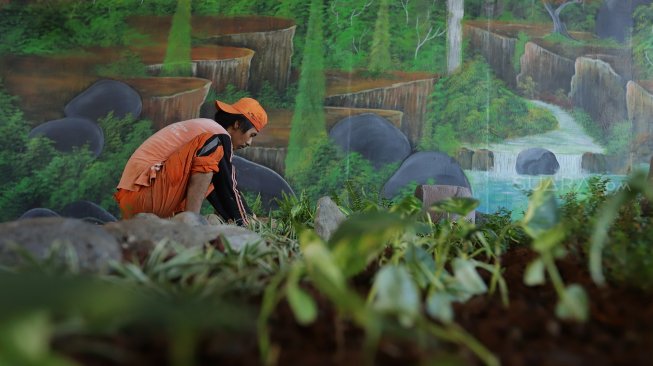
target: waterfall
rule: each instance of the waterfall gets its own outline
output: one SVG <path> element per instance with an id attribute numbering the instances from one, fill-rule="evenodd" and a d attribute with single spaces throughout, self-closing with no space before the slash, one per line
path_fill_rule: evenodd
<path id="1" fill-rule="evenodd" d="M 506 152 L 494 151 L 494 163 L 493 168 L 490 172 L 491 176 L 500 178 L 520 176 L 516 171 L 516 167 L 518 152 Z M 582 161 L 582 154 L 554 154 L 560 166 L 559 170 L 555 175 L 556 178 L 567 177 L 576 177 L 583 176 L 584 174 L 581 167 Z"/>

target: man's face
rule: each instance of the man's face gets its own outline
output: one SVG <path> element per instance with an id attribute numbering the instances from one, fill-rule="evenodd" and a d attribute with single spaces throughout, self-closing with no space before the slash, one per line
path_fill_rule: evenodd
<path id="1" fill-rule="evenodd" d="M 253 137 L 257 136 L 258 133 L 255 128 L 251 128 L 245 132 L 240 131 L 240 123 L 236 121 L 235 128 L 228 132 L 230 133 L 233 146 L 235 150 L 244 148 L 250 146 L 252 141 Z"/>

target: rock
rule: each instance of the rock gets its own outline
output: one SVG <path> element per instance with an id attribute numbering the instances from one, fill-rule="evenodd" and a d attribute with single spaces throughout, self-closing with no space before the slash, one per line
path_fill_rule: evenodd
<path id="1" fill-rule="evenodd" d="M 218 215 L 214 214 L 210 214 L 205 217 L 209 225 L 222 225 L 227 223 Z"/>
<path id="2" fill-rule="evenodd" d="M 150 216 L 141 216 L 126 220 L 108 223 L 103 227 L 116 238 L 126 252 L 133 253 L 141 253 L 151 251 L 157 243 L 163 240 L 168 240 L 185 248 L 201 247 L 206 244 L 219 244 L 221 234 L 229 242 L 235 250 L 240 250 L 246 245 L 260 245 L 264 243 L 263 239 L 257 234 L 246 229 L 233 225 L 207 225 L 193 226 L 179 221 L 162 219 Z"/>
<path id="3" fill-rule="evenodd" d="M 349 117 L 338 122 L 329 132 L 329 137 L 333 141 L 347 154 L 355 151 L 371 162 L 376 169 L 380 169 L 386 165 L 403 161 L 411 152 L 410 144 L 407 137 L 397 128 L 384 118 L 372 113 L 365 113 Z"/>
<path id="4" fill-rule="evenodd" d="M 97 124 L 90 120 L 83 118 L 64 118 L 46 122 L 36 127 L 30 131 L 28 137 L 33 138 L 38 136 L 42 136 L 53 140 L 55 149 L 64 152 L 70 152 L 87 144 L 89 149 L 96 157 L 100 155 L 104 146 L 104 135 L 102 130 Z"/>
<path id="5" fill-rule="evenodd" d="M 471 188 L 468 180 L 460 166 L 453 158 L 441 152 L 426 151 L 413 154 L 406 159 L 395 173 L 384 185 L 382 195 L 387 198 L 391 198 L 400 193 L 400 190 L 408 185 L 412 182 L 419 184 L 427 184 L 450 185 Z"/>
<path id="6" fill-rule="evenodd" d="M 317 208 L 315 218 L 315 231 L 323 240 L 328 241 L 332 235 L 343 221 L 345 221 L 346 217 L 345 215 L 330 197 L 326 196 L 319 199 L 317 203 Z"/>
<path id="7" fill-rule="evenodd" d="M 530 148 L 520 152 L 517 157 L 516 170 L 518 174 L 529 175 L 553 175 L 559 170 L 560 166 L 555 156 L 551 151 L 541 148 Z"/>
<path id="8" fill-rule="evenodd" d="M 605 0 L 599 10 L 596 16 L 595 31 L 596 35 L 600 38 L 610 38 L 623 43 L 626 39 L 630 38 L 633 25 L 633 13 L 637 6 L 645 4 L 650 4 L 651 0 Z"/>
<path id="9" fill-rule="evenodd" d="M 118 241 L 100 226 L 87 223 L 81 220 L 57 217 L 46 217 L 21 220 L 0 224 L 0 263 L 11 266 L 20 264 L 24 261 L 11 246 L 17 245 L 28 252 L 37 259 L 42 260 L 49 257 L 49 251 L 55 249 L 59 245 L 70 245 L 76 254 L 76 264 L 82 272 L 97 273 L 108 273 L 112 261 L 120 262 L 122 255 Z M 65 252 L 62 247 L 56 257 L 64 264 Z"/>
<path id="10" fill-rule="evenodd" d="M 646 161 L 653 153 L 653 81 L 628 81 L 626 90 L 628 119 L 632 121 L 633 127 L 632 131 L 633 135 L 632 142 L 632 146 L 637 159 L 641 161 Z"/>
<path id="11" fill-rule="evenodd" d="M 471 170 L 472 168 L 472 161 L 474 153 L 474 151 L 463 147 L 463 148 L 459 149 L 456 155 L 456 159 L 459 164 L 460 164 L 461 168 L 467 170 Z"/>
<path id="12" fill-rule="evenodd" d="M 415 191 L 415 196 L 422 201 L 424 209 L 428 211 L 430 217 L 433 222 L 438 222 L 446 218 L 452 221 L 456 221 L 459 217 L 459 215 L 439 212 L 428 209 L 434 204 L 448 198 L 455 197 L 466 197 L 471 198 L 473 197 L 470 188 L 466 187 L 453 186 L 449 185 L 419 185 Z M 474 210 L 465 217 L 470 223 L 475 223 L 476 211 Z"/>
<path id="13" fill-rule="evenodd" d="M 582 154 L 582 158 L 581 167 L 584 172 L 591 173 L 602 174 L 607 172 L 607 161 L 605 155 L 596 153 L 587 152 Z"/>
<path id="14" fill-rule="evenodd" d="M 78 117 L 85 118 L 95 121 L 104 117 L 110 112 L 113 112 L 113 116 L 117 118 L 123 118 L 130 114 L 136 119 L 140 116 L 142 109 L 142 103 L 140 95 L 131 87 L 123 82 L 112 80 L 99 80 L 92 85 L 69 102 L 64 108 L 64 112 L 67 117 Z"/>
<path id="15" fill-rule="evenodd" d="M 172 217 L 170 220 L 186 224 L 190 226 L 205 226 L 210 224 L 207 219 L 194 212 L 184 211 Z"/>
<path id="16" fill-rule="evenodd" d="M 268 168 L 250 161 L 238 156 L 234 156 L 232 160 L 233 164 L 236 168 L 238 186 L 239 190 L 256 194 L 260 194 L 263 208 L 266 211 L 272 210 L 278 208 L 275 198 L 281 199 L 284 192 L 286 195 L 295 196 L 294 192 L 288 183 L 279 174 Z"/>
<path id="17" fill-rule="evenodd" d="M 60 215 L 54 211 L 51 210 L 47 208 L 32 208 L 27 211 L 21 215 L 18 219 L 19 220 L 35 218 L 46 217 L 59 217 Z"/>
<path id="18" fill-rule="evenodd" d="M 518 84 L 525 81 L 529 77 L 533 80 L 535 89 L 538 94 L 549 94 L 553 95 L 559 90 L 563 90 L 566 95 L 569 92 L 571 80 L 575 72 L 575 61 L 571 59 L 552 52 L 533 42 L 526 42 L 524 53 L 520 60 L 520 72 L 517 76 L 517 80 Z"/>
<path id="19" fill-rule="evenodd" d="M 102 223 L 113 222 L 117 221 L 117 218 L 100 206 L 90 201 L 76 201 L 65 206 L 61 211 L 61 216 L 82 219 L 89 221 Z"/>
<path id="20" fill-rule="evenodd" d="M 480 149 L 475 151 L 473 156 L 472 163 L 472 169 L 482 171 L 491 171 L 494 166 L 494 154 L 492 151 L 485 149 Z"/>
<path id="21" fill-rule="evenodd" d="M 606 169 L 608 173 L 615 174 L 626 174 L 626 175 L 631 173 L 631 162 L 627 156 L 622 154 L 620 155 L 609 155 L 605 156 L 606 160 Z"/>

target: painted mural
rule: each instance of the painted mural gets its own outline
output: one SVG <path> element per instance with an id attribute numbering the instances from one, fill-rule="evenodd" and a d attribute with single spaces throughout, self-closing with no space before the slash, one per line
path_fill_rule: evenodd
<path id="1" fill-rule="evenodd" d="M 283 194 L 303 195 L 313 201 L 326 194 L 345 200 L 353 190 L 388 200 L 414 194 L 417 184 L 457 186 L 481 201 L 478 211 L 489 213 L 506 208 L 518 215 L 525 207 L 528 193 L 544 177 L 553 177 L 559 193 L 584 191 L 590 176 L 601 175 L 611 178 L 608 188 L 617 189 L 626 174 L 636 169 L 647 169 L 653 152 L 653 5 L 647 0 L 531 0 L 171 0 L 21 1 L 3 0 L 0 7 L 0 220 L 7 221 L 26 215 L 119 216 L 112 196 L 128 157 L 154 131 L 175 122 L 200 116 L 212 119 L 214 99 L 233 102 L 246 95 L 258 99 L 271 118 L 268 126 L 235 160 L 241 188 L 261 213 L 272 207 Z"/>

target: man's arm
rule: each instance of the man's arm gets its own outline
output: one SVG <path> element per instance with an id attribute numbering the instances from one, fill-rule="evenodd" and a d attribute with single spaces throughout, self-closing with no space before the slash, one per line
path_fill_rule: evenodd
<path id="1" fill-rule="evenodd" d="M 188 187 L 186 198 L 186 205 L 185 210 L 199 214 L 202 204 L 210 183 L 214 174 L 212 171 L 207 173 L 198 173 L 191 175 Z"/>

